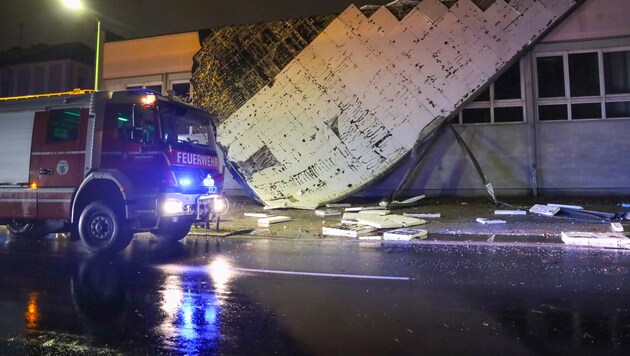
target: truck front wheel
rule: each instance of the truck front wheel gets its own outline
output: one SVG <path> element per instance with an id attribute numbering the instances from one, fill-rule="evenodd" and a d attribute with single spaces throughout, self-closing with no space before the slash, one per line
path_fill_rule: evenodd
<path id="1" fill-rule="evenodd" d="M 151 231 L 155 236 L 162 241 L 178 241 L 184 238 L 189 232 L 191 228 L 192 222 L 161 222 L 157 230 Z"/>
<path id="2" fill-rule="evenodd" d="M 86 206 L 80 215 L 78 227 L 80 237 L 88 250 L 94 253 L 100 253 L 117 252 L 121 251 L 129 245 L 134 234 L 125 228 L 122 217 L 114 212 L 104 201 L 96 201 Z"/>

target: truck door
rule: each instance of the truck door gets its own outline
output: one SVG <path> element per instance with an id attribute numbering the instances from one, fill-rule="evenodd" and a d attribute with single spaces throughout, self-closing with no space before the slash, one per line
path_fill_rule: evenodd
<path id="1" fill-rule="evenodd" d="M 84 176 L 84 172 L 88 110 L 77 108 L 61 108 L 36 113 L 34 125 L 31 159 L 29 174 L 31 184 L 35 182 L 38 186 L 37 203 L 38 219 L 69 219 L 71 210 L 72 198 Z"/>

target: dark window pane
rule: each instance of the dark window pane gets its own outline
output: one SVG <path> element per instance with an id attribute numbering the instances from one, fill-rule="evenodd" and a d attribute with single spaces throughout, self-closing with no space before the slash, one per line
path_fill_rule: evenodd
<path id="1" fill-rule="evenodd" d="M 615 94 L 630 93 L 630 51 L 624 51 L 622 52 L 614 52 L 604 53 L 604 62 L 605 86 L 606 94 Z"/>
<path id="2" fill-rule="evenodd" d="M 462 111 L 462 123 L 466 124 L 469 123 L 487 123 L 491 122 L 490 112 L 490 108 L 483 108 L 479 109 L 466 109 Z"/>
<path id="3" fill-rule="evenodd" d="M 495 100 L 508 99 L 521 99 L 521 89 L 520 66 L 518 62 L 510 67 L 500 78 L 495 81 L 494 86 Z"/>
<path id="4" fill-rule="evenodd" d="M 630 102 L 613 102 L 611 103 L 606 103 L 606 114 L 607 118 L 626 118 L 630 117 Z"/>
<path id="5" fill-rule="evenodd" d="M 567 120 L 568 118 L 567 109 L 567 105 L 540 105 L 538 109 L 539 115 L 539 121 L 563 120 Z"/>
<path id="6" fill-rule="evenodd" d="M 539 97 L 543 98 L 550 97 L 564 97 L 565 95 L 564 79 L 563 58 L 562 56 L 554 56 L 552 57 L 541 57 L 537 58 L 537 69 L 538 89 Z"/>
<path id="7" fill-rule="evenodd" d="M 70 109 L 51 110 L 47 130 L 47 143 L 57 143 L 71 141 L 78 141 L 78 133 L 80 117 L 80 109 Z"/>
<path id="8" fill-rule="evenodd" d="M 602 119 L 601 110 L 601 103 L 591 103 L 589 104 L 572 104 L 571 109 L 572 107 L 572 119 L 576 120 L 583 119 Z"/>
<path id="9" fill-rule="evenodd" d="M 484 101 L 490 101 L 490 92 L 489 88 L 487 88 L 477 96 L 474 100 L 475 102 Z"/>
<path id="10" fill-rule="evenodd" d="M 495 123 L 504 122 L 520 122 L 524 121 L 523 111 L 523 107 L 503 107 L 494 109 L 494 119 Z"/>
<path id="11" fill-rule="evenodd" d="M 146 89 L 152 90 L 158 93 L 162 93 L 162 85 L 149 85 L 151 86 L 146 86 Z"/>
<path id="12" fill-rule="evenodd" d="M 599 77 L 598 58 L 596 52 L 589 53 L 569 54 L 568 58 L 569 64 L 569 75 L 571 95 L 572 97 L 585 96 L 596 96 L 600 95 Z"/>
<path id="13" fill-rule="evenodd" d="M 128 88 L 126 89 L 131 90 L 136 89 L 140 89 L 143 87 L 140 85 L 131 85 L 126 87 Z"/>
<path id="14" fill-rule="evenodd" d="M 181 99 L 186 100 L 190 99 L 190 83 L 178 83 L 172 85 L 172 89 L 175 93 L 175 95 Z"/>

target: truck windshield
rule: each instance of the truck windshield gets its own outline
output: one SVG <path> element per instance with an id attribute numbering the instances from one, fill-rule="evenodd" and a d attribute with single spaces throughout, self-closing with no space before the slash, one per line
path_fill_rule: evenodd
<path id="1" fill-rule="evenodd" d="M 215 148 L 214 133 L 210 121 L 210 116 L 202 111 L 182 105 L 162 101 L 159 105 L 159 112 L 163 135 L 162 139 L 169 144 L 180 143 L 191 143 L 209 146 L 213 151 Z"/>

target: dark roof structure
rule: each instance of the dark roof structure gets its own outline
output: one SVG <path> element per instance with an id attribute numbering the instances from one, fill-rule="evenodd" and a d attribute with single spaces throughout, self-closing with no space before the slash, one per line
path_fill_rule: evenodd
<path id="1" fill-rule="evenodd" d="M 0 68 L 10 65 L 44 62 L 58 60 L 74 60 L 81 63 L 89 65 L 94 63 L 94 50 L 82 43 L 76 42 L 53 45 L 45 45 L 41 44 L 32 46 L 28 48 L 23 48 L 17 47 L 0 52 Z"/>

